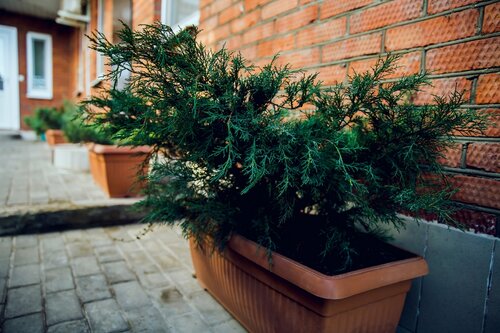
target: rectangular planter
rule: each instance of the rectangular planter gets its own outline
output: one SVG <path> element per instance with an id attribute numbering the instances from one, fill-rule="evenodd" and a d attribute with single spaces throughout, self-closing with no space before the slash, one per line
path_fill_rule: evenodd
<path id="1" fill-rule="evenodd" d="M 410 287 L 412 279 L 427 274 L 427 264 L 423 258 L 416 257 L 329 277 L 274 252 L 272 272 L 269 268 L 268 260 L 264 249 L 259 249 L 258 245 L 240 236 L 233 236 L 222 256 L 217 252 L 211 253 L 199 247 L 190 239 L 191 254 L 197 277 L 201 285 L 205 288 L 250 332 L 320 332 L 359 333 L 395 333 L 407 293 Z"/>
<path id="2" fill-rule="evenodd" d="M 150 152 L 150 147 L 133 147 L 93 144 L 88 146 L 89 150 L 89 163 L 91 172 L 94 180 L 104 191 L 110 197 L 130 197 L 137 196 L 140 192 L 144 184 L 138 182 L 137 173 Z"/>
<path id="3" fill-rule="evenodd" d="M 58 130 L 50 129 L 45 132 L 45 135 L 47 143 L 51 146 L 58 144 L 69 143 L 66 139 L 62 130 Z"/>

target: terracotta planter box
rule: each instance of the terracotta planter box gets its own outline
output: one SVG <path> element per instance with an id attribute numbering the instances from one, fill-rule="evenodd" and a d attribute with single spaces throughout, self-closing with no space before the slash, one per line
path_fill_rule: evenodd
<path id="1" fill-rule="evenodd" d="M 425 260 L 421 256 L 333 276 L 327 276 L 278 254 L 273 254 L 273 268 L 270 272 L 265 251 L 256 244 L 240 236 L 233 236 L 223 254 L 203 250 L 190 240 L 191 254 L 197 277 L 201 285 L 206 289 L 250 332 L 288 332 L 395 333 L 407 293 L 411 285 L 411 280 L 427 274 L 428 270 Z"/>
<path id="2" fill-rule="evenodd" d="M 111 145 L 92 144 L 88 146 L 89 156 L 89 166 L 94 180 L 104 191 L 110 197 L 132 197 L 138 195 L 143 186 L 137 179 L 137 173 L 142 164 L 148 156 L 150 148 L 145 146 L 137 147 L 122 147 Z"/>
<path id="3" fill-rule="evenodd" d="M 62 130 L 56 130 L 50 129 L 45 132 L 45 135 L 47 143 L 51 146 L 58 144 L 69 143 L 66 139 Z"/>

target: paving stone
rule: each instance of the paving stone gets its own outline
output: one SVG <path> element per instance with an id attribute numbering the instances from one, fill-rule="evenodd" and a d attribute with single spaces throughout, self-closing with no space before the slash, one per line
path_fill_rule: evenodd
<path id="1" fill-rule="evenodd" d="M 20 316 L 27 314 L 38 312 L 42 311 L 42 305 L 41 290 L 40 285 L 32 285 L 34 286 L 29 286 L 12 289 L 9 289 L 7 297 L 8 301 L 5 311 L 5 318 L 10 318 Z"/>
<path id="2" fill-rule="evenodd" d="M 84 318 L 82 313 L 79 301 L 74 290 L 69 290 L 67 291 L 62 291 L 54 293 L 47 294 L 45 301 L 45 306 L 47 318 L 47 323 L 49 326 L 58 323 L 66 321 L 74 320 Z"/>
<path id="3" fill-rule="evenodd" d="M 163 250 L 163 253 L 159 254 L 151 255 L 154 260 L 160 267 L 163 271 L 167 271 L 178 270 L 183 268 L 182 264 L 175 258 L 171 255 L 167 254 L 165 250 Z"/>
<path id="4" fill-rule="evenodd" d="M 71 264 L 73 271 L 74 275 L 77 276 L 91 275 L 100 273 L 100 269 L 98 265 L 97 261 L 95 257 L 82 257 L 74 259 L 73 259 Z"/>
<path id="5" fill-rule="evenodd" d="M 215 332 L 220 333 L 246 333 L 247 331 L 242 327 L 240 323 L 233 319 L 229 319 L 231 320 L 212 326 L 212 330 Z"/>
<path id="6" fill-rule="evenodd" d="M 6 290 L 6 279 L 2 278 L 0 278 L 0 303 L 4 303 L 5 302 Z M 2 313 L 0 311 L 0 317 Z"/>
<path id="7" fill-rule="evenodd" d="M 90 275 L 88 276 L 78 277 L 75 279 L 77 287 L 77 291 L 83 303 L 110 298 L 111 294 L 107 285 L 104 275 Z"/>
<path id="8" fill-rule="evenodd" d="M 9 287 L 16 287 L 34 284 L 40 283 L 40 275 L 39 268 L 40 268 L 38 264 L 19 266 L 14 267 L 12 275 L 9 281 Z"/>
<path id="9" fill-rule="evenodd" d="M 172 284 L 168 278 L 162 273 L 145 273 L 147 274 L 142 274 L 138 275 L 141 284 L 146 288 L 150 289 L 164 287 L 168 287 Z"/>
<path id="10" fill-rule="evenodd" d="M 121 307 L 125 310 L 133 309 L 139 307 L 146 306 L 150 305 L 150 301 L 147 295 L 143 289 L 137 281 L 130 281 L 132 282 L 127 282 L 116 284 L 112 286 L 117 301 Z"/>
<path id="11" fill-rule="evenodd" d="M 173 327 L 175 331 L 182 332 L 210 332 L 210 329 L 208 325 L 204 323 L 200 317 L 194 313 L 189 313 L 181 316 L 170 318 L 169 322 Z"/>
<path id="12" fill-rule="evenodd" d="M 116 261 L 123 260 L 122 256 L 121 255 L 117 250 L 115 246 L 109 246 L 105 246 L 99 247 L 95 249 L 96 254 L 99 261 L 99 262 L 103 263 Z"/>
<path id="13" fill-rule="evenodd" d="M 67 245 L 72 244 L 76 242 L 81 242 L 87 239 L 85 232 L 82 230 L 72 230 L 64 232 L 64 239 Z"/>
<path id="14" fill-rule="evenodd" d="M 207 322 L 212 325 L 226 321 L 232 318 L 217 301 L 213 298 L 206 292 L 202 291 L 191 296 L 190 299 L 192 303 L 198 310 L 203 316 Z"/>
<path id="15" fill-rule="evenodd" d="M 492 266 L 491 283 L 491 287 L 487 304 L 487 313 L 485 323 L 485 327 L 484 333 L 497 333 L 498 329 L 500 326 L 500 241 L 496 240 L 493 265 Z"/>
<path id="16" fill-rule="evenodd" d="M 3 260 L 10 259 L 12 248 L 12 241 L 10 237 L 6 237 L 4 238 L 0 238 L 1 242 L 0 243 L 0 260 Z"/>
<path id="17" fill-rule="evenodd" d="M 197 281 L 189 271 L 182 269 L 184 270 L 173 271 L 166 274 L 171 278 L 182 293 L 187 296 L 193 293 L 204 291 Z"/>
<path id="18" fill-rule="evenodd" d="M 74 242 L 76 243 L 67 244 L 68 253 L 71 258 L 83 257 L 87 257 L 93 255 L 93 250 L 92 246 L 88 243 L 80 242 Z"/>
<path id="19" fill-rule="evenodd" d="M 85 304 L 84 307 L 89 319 L 89 321 L 91 328 L 94 333 L 106 333 L 110 332 L 123 331 L 129 328 L 121 313 L 117 303 L 114 299 L 109 299 Z"/>
<path id="20" fill-rule="evenodd" d="M 3 333 L 44 333 L 44 327 L 43 318 L 41 312 L 33 314 L 8 320 L 6 320 L 3 326 Z"/>
<path id="21" fill-rule="evenodd" d="M 0 260 L 0 278 L 5 278 L 8 276 L 10 268 L 10 260 L 6 259 L 8 260 Z"/>
<path id="22" fill-rule="evenodd" d="M 64 251 L 65 246 L 63 238 L 56 234 L 55 236 L 48 238 L 43 239 L 40 241 L 44 255 L 47 255 L 52 252 L 60 251 Z"/>
<path id="23" fill-rule="evenodd" d="M 126 314 L 129 324 L 130 322 L 131 327 L 134 332 L 159 332 L 157 333 L 165 332 L 169 332 L 168 327 L 166 323 L 157 309 L 152 306 L 146 307 L 137 308 L 127 311 Z"/>
<path id="24" fill-rule="evenodd" d="M 152 290 L 148 290 L 148 294 L 151 296 L 155 303 L 161 310 L 162 314 L 167 318 L 187 313 L 193 310 L 190 306 L 186 301 L 183 296 L 177 288 L 173 287 L 169 287 L 167 288 L 160 288 Z"/>
<path id="25" fill-rule="evenodd" d="M 488 276 L 489 276 L 490 261 L 493 248 L 493 240 L 485 237 L 450 229 L 437 224 L 429 226 L 428 248 L 426 257 L 429 267 L 429 275 L 423 278 L 422 295 L 418 325 L 418 332 L 432 333 L 437 332 L 481 332 Z"/>
<path id="26" fill-rule="evenodd" d="M 103 269 L 109 283 L 112 284 L 128 281 L 135 280 L 136 278 L 134 274 L 129 270 L 125 262 L 126 261 L 119 261 L 103 264 Z"/>
<path id="27" fill-rule="evenodd" d="M 70 267 L 61 267 L 45 271 L 45 289 L 47 294 L 53 292 L 66 290 L 70 289 L 74 289 L 73 277 L 72 276 Z"/>
<path id="28" fill-rule="evenodd" d="M 30 264 L 39 263 L 39 260 L 38 247 L 29 247 L 25 248 L 17 249 L 15 250 L 14 259 L 14 265 L 16 266 Z"/>
<path id="29" fill-rule="evenodd" d="M 60 267 L 64 267 L 68 265 L 69 261 L 65 251 L 63 250 L 55 250 L 57 251 L 53 251 L 46 253 L 43 254 L 43 261 L 44 269 L 46 270 Z"/>
<path id="30" fill-rule="evenodd" d="M 90 333 L 90 329 L 88 324 L 87 324 L 86 320 L 79 320 L 75 321 L 72 321 L 60 323 L 49 327 L 47 333 Z"/>

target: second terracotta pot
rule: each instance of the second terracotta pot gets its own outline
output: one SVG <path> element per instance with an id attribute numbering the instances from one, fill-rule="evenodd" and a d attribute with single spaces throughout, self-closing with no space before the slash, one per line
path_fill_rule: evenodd
<path id="1" fill-rule="evenodd" d="M 68 143 L 64 135 L 64 132 L 61 130 L 50 129 L 45 132 L 45 136 L 47 143 L 51 146 L 58 144 Z"/>
<path id="2" fill-rule="evenodd" d="M 144 162 L 150 152 L 150 148 L 145 146 L 135 147 L 108 145 L 92 144 L 88 146 L 89 150 L 89 163 L 91 172 L 95 182 L 100 186 L 109 197 L 131 197 L 139 195 L 144 184 L 139 181 L 137 175 L 140 168 L 148 168 Z"/>

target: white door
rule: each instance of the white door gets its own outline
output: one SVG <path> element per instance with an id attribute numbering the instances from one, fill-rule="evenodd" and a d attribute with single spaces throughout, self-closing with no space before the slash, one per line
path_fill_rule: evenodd
<path id="1" fill-rule="evenodd" d="M 18 130 L 20 127 L 19 100 L 18 62 L 17 36 L 17 32 L 16 28 L 0 25 L 0 129 Z"/>

